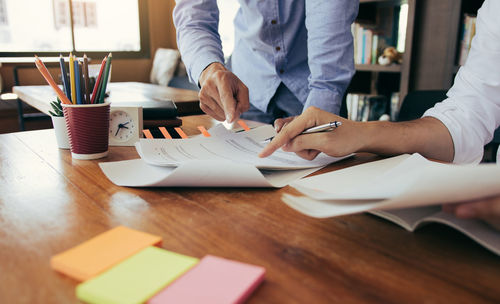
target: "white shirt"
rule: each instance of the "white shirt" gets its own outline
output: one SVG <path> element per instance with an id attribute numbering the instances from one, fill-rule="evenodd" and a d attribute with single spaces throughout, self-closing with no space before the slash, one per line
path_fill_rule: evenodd
<path id="1" fill-rule="evenodd" d="M 454 84 L 447 94 L 448 98 L 427 111 L 423 115 L 437 118 L 447 127 L 453 140 L 455 152 L 453 163 L 479 163 L 483 156 L 484 146 L 492 140 L 495 129 L 500 126 L 500 0 L 486 0 L 478 12 L 476 24 L 476 33 L 472 41 L 471 48 L 465 64 L 459 71 L 456 76 Z M 500 160 L 500 148 L 496 158 Z"/>

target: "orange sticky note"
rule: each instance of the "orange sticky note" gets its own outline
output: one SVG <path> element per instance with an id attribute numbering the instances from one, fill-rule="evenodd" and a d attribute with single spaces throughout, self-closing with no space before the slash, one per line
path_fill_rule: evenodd
<path id="1" fill-rule="evenodd" d="M 138 231 L 122 226 L 118 226 L 91 239 L 77 246 L 52 257 L 50 263 L 52 268 L 79 281 L 87 280 L 99 274 L 138 252 L 147 247 L 161 244 L 161 237 Z"/>
<path id="2" fill-rule="evenodd" d="M 165 127 L 159 127 L 159 129 L 163 135 L 166 139 L 172 139 L 171 135 L 168 132 Z"/>
<path id="3" fill-rule="evenodd" d="M 153 137 L 149 129 L 144 129 L 143 132 L 144 136 L 149 139 L 153 139 Z"/>
<path id="4" fill-rule="evenodd" d="M 204 126 L 198 126 L 197 128 L 199 129 L 202 134 L 206 137 L 211 137 L 210 133 L 208 132 Z"/>
<path id="5" fill-rule="evenodd" d="M 181 128 L 177 127 L 175 128 L 174 128 L 176 132 L 180 135 L 181 138 L 186 139 L 189 137 L 183 132 Z"/>
<path id="6" fill-rule="evenodd" d="M 249 131 L 250 129 L 246 123 L 242 120 L 238 120 L 237 122 L 245 131 Z"/>

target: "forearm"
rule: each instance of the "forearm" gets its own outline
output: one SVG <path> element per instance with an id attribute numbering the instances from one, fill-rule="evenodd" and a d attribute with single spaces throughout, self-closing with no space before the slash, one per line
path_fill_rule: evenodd
<path id="1" fill-rule="evenodd" d="M 424 156 L 433 159 L 451 162 L 454 157 L 454 146 L 452 138 L 447 128 L 437 119 L 430 117 L 425 117 L 414 121 L 404 122 L 375 122 L 359 123 L 359 131 L 363 139 L 363 144 L 358 152 L 368 152 L 385 155 L 393 155 L 407 153 L 419 153 Z"/>
<path id="2" fill-rule="evenodd" d="M 220 37 L 218 31 L 219 13 L 216 1 L 214 0 L 207 1 L 195 0 L 178 0 L 173 13 L 173 18 L 177 33 L 177 43 L 190 78 L 194 83 L 198 83 L 201 72 L 212 62 L 218 62 L 223 63 L 224 61 Z"/>

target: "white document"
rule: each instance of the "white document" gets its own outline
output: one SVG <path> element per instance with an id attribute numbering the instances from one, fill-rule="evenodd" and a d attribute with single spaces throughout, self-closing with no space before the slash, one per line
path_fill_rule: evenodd
<path id="1" fill-rule="evenodd" d="M 153 139 L 143 140 L 135 146 L 142 159 L 113 162 L 99 163 L 100 167 L 106 176 L 114 183 L 119 186 L 144 187 L 283 187 L 294 181 L 310 174 L 320 169 L 327 164 L 343 159 L 330 157 L 323 154 L 318 161 L 312 162 L 300 158 L 293 153 L 278 151 L 272 159 L 264 160 L 258 158 L 257 154 L 266 145 L 260 141 L 276 134 L 273 128 L 268 125 L 243 132 L 234 132 L 225 128 L 221 123 L 209 130 L 211 137 L 196 136 L 188 139 Z"/>
<path id="2" fill-rule="evenodd" d="M 211 161 L 231 161 L 237 163 L 244 163 L 249 164 L 259 169 L 285 170 L 321 167 L 342 159 L 328 156 L 322 153 L 315 158 L 312 162 L 301 158 L 294 153 L 278 150 L 272 155 L 266 158 L 259 158 L 258 154 L 267 144 L 264 140 L 277 134 L 271 125 L 265 125 L 245 132 L 226 132 L 219 128 L 217 130 L 217 136 L 205 137 L 197 137 L 186 139 L 142 139 L 136 144 L 136 148 L 141 157 L 146 163 L 159 166 L 163 166 L 176 167 L 185 162 L 196 160 Z"/>
<path id="3" fill-rule="evenodd" d="M 115 184 L 119 186 L 142 187 L 283 187 L 293 181 L 308 175 L 320 168 L 312 168 L 296 170 L 283 170 L 277 171 L 259 170 L 252 165 L 227 161 L 192 161 L 186 162 L 175 168 L 171 167 L 149 165 L 140 159 L 123 161 L 99 163 L 99 165 L 106 176 Z"/>
<path id="4" fill-rule="evenodd" d="M 301 212 L 314 217 L 322 218 L 376 210 L 396 209 L 468 201 L 500 194 L 500 167 L 495 164 L 483 164 L 475 166 L 469 165 L 465 166 L 444 164 L 428 161 L 417 153 L 410 156 L 406 155 L 365 164 L 311 177 L 294 182 L 290 185 L 307 196 L 301 197 L 285 194 L 282 199 L 291 207 Z"/>

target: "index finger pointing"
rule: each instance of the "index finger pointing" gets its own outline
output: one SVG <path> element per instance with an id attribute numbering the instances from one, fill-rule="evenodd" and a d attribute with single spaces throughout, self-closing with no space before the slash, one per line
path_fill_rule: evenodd
<path id="1" fill-rule="evenodd" d="M 233 90 L 232 90 L 230 85 L 226 81 L 222 81 L 220 84 L 219 88 L 220 88 L 219 94 L 221 103 L 225 113 L 227 121 L 229 122 L 233 122 L 235 118 L 236 106 L 236 101 L 233 94 Z"/>
<path id="2" fill-rule="evenodd" d="M 278 149 L 300 134 L 305 128 L 305 122 L 302 121 L 301 117 L 298 117 L 284 127 L 282 129 L 266 147 L 260 152 L 258 156 L 262 158 L 269 156 L 273 153 Z"/>

